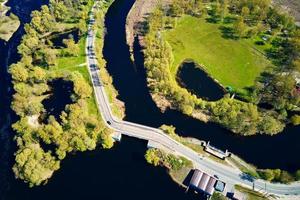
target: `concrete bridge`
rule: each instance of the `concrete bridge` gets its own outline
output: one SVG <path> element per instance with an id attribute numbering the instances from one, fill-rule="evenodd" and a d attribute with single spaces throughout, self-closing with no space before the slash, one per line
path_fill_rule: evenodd
<path id="1" fill-rule="evenodd" d="M 91 27 L 94 20 L 93 9 L 90 16 L 90 21 L 86 43 L 86 54 L 87 64 L 91 80 L 92 80 L 94 92 L 98 108 L 104 121 L 108 127 L 118 133 L 132 137 L 149 141 L 148 146 L 167 149 L 192 161 L 196 167 L 200 169 L 204 172 L 211 175 L 216 175 L 223 181 L 227 183 L 227 185 L 234 185 L 239 184 L 249 188 L 253 187 L 254 184 L 257 189 L 262 189 L 269 194 L 273 194 L 278 196 L 291 198 L 297 196 L 296 198 L 300 199 L 300 182 L 289 184 L 278 184 L 272 183 L 262 180 L 255 180 L 245 177 L 245 174 L 240 171 L 206 158 L 202 158 L 198 153 L 173 139 L 162 131 L 158 129 L 118 119 L 113 116 L 107 96 L 103 85 L 99 77 L 99 71 L 97 67 L 98 64 L 94 54 L 95 33 Z M 117 138 L 121 138 L 120 135 L 117 134 Z"/>

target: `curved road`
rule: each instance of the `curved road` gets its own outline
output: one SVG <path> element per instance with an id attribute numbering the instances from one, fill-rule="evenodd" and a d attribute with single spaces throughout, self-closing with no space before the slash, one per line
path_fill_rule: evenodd
<path id="1" fill-rule="evenodd" d="M 95 33 L 92 28 L 94 21 L 93 11 L 91 12 L 87 38 L 86 43 L 86 56 L 89 72 L 93 85 L 94 92 L 99 110 L 103 119 L 110 128 L 124 135 L 155 142 L 161 145 L 177 154 L 179 154 L 190 160 L 194 163 L 194 166 L 211 175 L 216 175 L 229 186 L 239 184 L 250 188 L 255 187 L 255 189 L 267 194 L 272 194 L 287 198 L 300 199 L 300 184 L 299 182 L 287 185 L 285 184 L 278 184 L 267 182 L 263 180 L 252 180 L 240 171 L 200 156 L 198 153 L 176 141 L 158 129 L 138 124 L 120 120 L 114 117 L 111 111 L 110 104 L 108 100 L 103 86 L 99 77 L 99 71 L 94 49 L 95 43 Z"/>

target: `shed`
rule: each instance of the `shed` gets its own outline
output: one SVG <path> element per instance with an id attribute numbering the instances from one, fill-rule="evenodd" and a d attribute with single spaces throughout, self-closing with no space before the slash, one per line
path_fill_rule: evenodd
<path id="1" fill-rule="evenodd" d="M 210 196 L 214 193 L 215 189 L 216 182 L 217 182 L 216 178 L 213 177 L 197 169 L 196 168 L 191 179 L 190 183 L 190 187 L 192 187 L 197 191 L 202 192 Z"/>

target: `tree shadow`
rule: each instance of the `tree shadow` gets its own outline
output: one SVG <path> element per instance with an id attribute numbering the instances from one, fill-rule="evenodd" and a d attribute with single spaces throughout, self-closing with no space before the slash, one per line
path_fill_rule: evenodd
<path id="1" fill-rule="evenodd" d="M 219 29 L 221 31 L 222 35 L 223 38 L 228 39 L 237 40 L 239 38 L 235 33 L 234 29 L 230 27 L 224 26 L 220 26 Z"/>
<path id="2" fill-rule="evenodd" d="M 224 18 L 223 23 L 226 24 L 231 24 L 236 21 L 236 18 L 234 17 L 228 16 Z"/>

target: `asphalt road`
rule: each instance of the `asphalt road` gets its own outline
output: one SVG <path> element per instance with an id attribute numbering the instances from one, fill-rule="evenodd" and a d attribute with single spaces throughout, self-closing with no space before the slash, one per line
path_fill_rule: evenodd
<path id="1" fill-rule="evenodd" d="M 195 167 L 211 175 L 216 175 L 228 185 L 233 185 L 238 184 L 252 188 L 254 185 L 255 189 L 268 194 L 273 194 L 277 196 L 284 196 L 287 198 L 300 199 L 300 183 L 298 182 L 291 184 L 280 184 L 267 182 L 263 180 L 255 180 L 244 174 L 240 171 L 206 158 L 201 157 L 199 154 L 187 147 L 176 141 L 158 129 L 138 124 L 120 120 L 114 117 L 111 111 L 110 104 L 107 98 L 104 87 L 100 79 L 98 65 L 94 49 L 95 33 L 91 27 L 94 22 L 94 16 L 91 14 L 88 34 L 86 42 L 86 57 L 90 75 L 92 81 L 98 108 L 101 114 L 103 119 L 110 128 L 122 134 L 141 139 L 154 141 L 177 154 L 180 154 L 193 162 Z"/>

